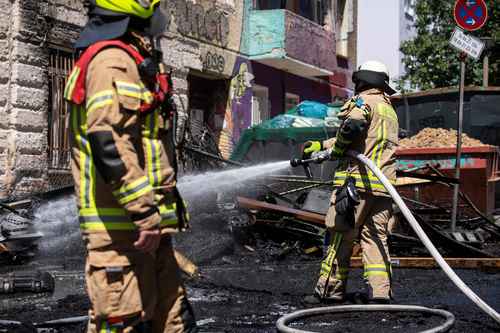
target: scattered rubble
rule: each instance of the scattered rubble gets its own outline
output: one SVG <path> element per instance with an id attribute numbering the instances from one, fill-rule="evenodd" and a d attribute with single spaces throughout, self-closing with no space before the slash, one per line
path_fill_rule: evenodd
<path id="1" fill-rule="evenodd" d="M 453 129 L 433 128 L 424 128 L 414 136 L 400 140 L 399 145 L 400 148 L 419 148 L 423 147 L 430 148 L 455 147 L 457 138 L 457 131 Z M 483 146 L 488 146 L 479 140 L 470 137 L 465 134 L 462 134 L 462 147 Z"/>

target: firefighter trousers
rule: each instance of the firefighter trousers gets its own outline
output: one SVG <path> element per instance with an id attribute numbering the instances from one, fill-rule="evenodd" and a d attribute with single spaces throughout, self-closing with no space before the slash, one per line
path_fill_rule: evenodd
<path id="1" fill-rule="evenodd" d="M 356 207 L 354 228 L 344 232 L 335 232 L 335 193 L 332 198 L 330 207 L 326 217 L 326 224 L 330 233 L 330 244 L 321 265 L 320 275 L 314 292 L 322 299 L 343 300 L 345 295 L 350 263 L 354 241 L 359 237 L 362 250 L 362 258 L 364 266 L 364 275 L 369 299 L 391 299 L 391 273 L 390 260 L 387 241 L 389 224 L 393 214 L 392 201 L 389 197 L 372 195 L 367 193 L 361 193 L 361 203 Z"/>
<path id="2" fill-rule="evenodd" d="M 140 333 L 144 332 L 159 333 L 173 333 L 196 332 L 196 324 L 191 306 L 188 302 L 182 282 L 178 265 L 175 259 L 170 236 L 163 236 L 159 247 L 154 255 L 137 251 L 124 251 L 113 246 L 102 250 L 89 250 L 86 267 L 86 283 L 91 305 L 89 317 L 88 333 Z"/>

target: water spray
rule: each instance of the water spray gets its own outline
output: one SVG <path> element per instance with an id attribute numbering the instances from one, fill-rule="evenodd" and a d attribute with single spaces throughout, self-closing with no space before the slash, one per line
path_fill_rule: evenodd
<path id="1" fill-rule="evenodd" d="M 225 170 L 214 171 L 198 174 L 184 176 L 179 179 L 178 186 L 179 190 L 184 198 L 189 201 L 194 201 L 200 197 L 208 197 L 210 193 L 234 190 L 236 185 L 251 180 L 266 176 L 274 172 L 286 169 L 290 166 L 289 161 L 279 161 L 243 167 L 239 167 Z"/>

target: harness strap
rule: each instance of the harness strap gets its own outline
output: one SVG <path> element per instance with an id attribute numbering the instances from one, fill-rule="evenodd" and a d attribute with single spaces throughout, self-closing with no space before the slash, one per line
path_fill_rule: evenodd
<path id="1" fill-rule="evenodd" d="M 81 55 L 71 73 L 68 80 L 68 83 L 65 90 L 65 99 L 79 105 L 83 103 L 86 97 L 85 84 L 88 65 L 97 54 L 102 50 L 109 47 L 117 47 L 124 50 L 131 55 L 135 62 L 138 66 L 146 59 L 135 49 L 131 46 L 119 40 L 110 40 L 108 41 L 104 41 L 98 42 L 92 45 Z"/>

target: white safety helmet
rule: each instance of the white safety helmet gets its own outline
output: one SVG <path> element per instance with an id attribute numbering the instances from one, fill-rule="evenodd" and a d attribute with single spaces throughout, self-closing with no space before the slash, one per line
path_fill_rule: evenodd
<path id="1" fill-rule="evenodd" d="M 365 62 L 360 66 L 359 66 L 358 70 L 366 70 L 383 73 L 387 75 L 388 78 L 389 76 L 389 72 L 386 66 L 386 65 L 381 62 L 374 60 L 370 60 Z"/>
<path id="2" fill-rule="evenodd" d="M 382 89 L 386 93 L 391 95 L 397 92 L 389 85 L 389 72 L 386 65 L 381 62 L 374 60 L 370 60 L 363 63 L 353 74 L 352 79 L 356 86 L 358 91 L 358 93 L 364 90 L 363 88 L 377 88 Z"/>

